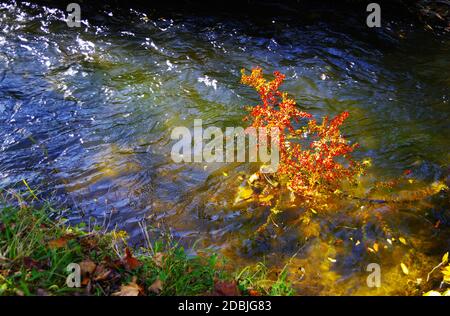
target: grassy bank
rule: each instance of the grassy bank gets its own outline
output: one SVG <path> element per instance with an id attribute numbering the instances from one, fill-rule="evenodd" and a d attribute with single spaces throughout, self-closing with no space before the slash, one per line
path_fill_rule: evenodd
<path id="1" fill-rule="evenodd" d="M 173 243 L 157 241 L 148 243 L 149 247 L 145 248 L 133 249 L 128 246 L 126 232 L 114 230 L 108 232 L 88 231 L 85 225 L 69 226 L 60 221 L 52 220 L 50 214 L 55 211 L 48 203 L 38 207 L 26 203 L 10 204 L 0 201 L 0 295 L 107 295 L 126 296 L 149 295 L 292 295 L 293 291 L 286 281 L 286 275 L 282 272 L 276 280 L 268 280 L 268 269 L 261 263 L 236 271 L 223 271 L 225 259 L 206 252 L 193 256 L 188 256 L 183 247 Z M 79 268 L 80 276 L 79 280 L 68 276 Z M 70 267 L 73 262 L 79 266 Z"/>

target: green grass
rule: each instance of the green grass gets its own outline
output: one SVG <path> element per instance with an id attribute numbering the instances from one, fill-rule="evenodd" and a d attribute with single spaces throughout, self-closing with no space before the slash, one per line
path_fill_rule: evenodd
<path id="1" fill-rule="evenodd" d="M 122 286 L 132 283 L 134 279 L 141 289 L 140 295 L 207 295 L 215 293 L 215 286 L 218 281 L 235 282 L 243 295 L 251 294 L 250 290 L 255 290 L 262 295 L 292 295 L 293 291 L 286 279 L 285 270 L 272 282 L 268 277 L 268 269 L 262 264 L 247 267 L 239 272 L 222 270 L 225 259 L 214 254 L 198 251 L 196 255 L 188 255 L 183 247 L 170 240 L 151 242 L 146 235 L 147 248 L 131 249 L 133 260 L 138 260 L 139 265 L 131 268 L 125 264 L 126 260 L 127 236 L 126 232 L 114 230 L 104 233 L 100 230 L 86 231 L 87 225 L 82 223 L 76 226 L 68 226 L 62 222 L 51 219 L 56 212 L 48 202 L 38 206 L 36 195 L 32 194 L 32 202 L 28 204 L 21 201 L 15 205 L 0 201 L 0 295 L 111 295 L 120 291 Z M 70 288 L 65 284 L 69 273 L 66 269 L 69 263 L 93 262 L 96 267 L 92 274 L 84 275 L 81 288 Z M 95 274 L 101 267 L 109 271 L 108 277 L 96 279 Z M 158 291 L 151 290 L 152 285 L 159 279 L 162 285 Z"/>

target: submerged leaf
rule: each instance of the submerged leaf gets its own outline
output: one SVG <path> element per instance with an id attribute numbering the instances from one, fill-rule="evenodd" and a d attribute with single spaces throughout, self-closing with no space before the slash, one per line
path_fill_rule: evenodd
<path id="1" fill-rule="evenodd" d="M 405 264 L 403 263 L 400 264 L 402 270 L 405 275 L 408 275 L 409 274 L 409 270 Z"/>

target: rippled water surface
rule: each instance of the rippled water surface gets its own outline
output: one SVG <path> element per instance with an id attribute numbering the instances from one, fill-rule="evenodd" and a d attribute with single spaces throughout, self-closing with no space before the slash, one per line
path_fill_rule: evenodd
<path id="1" fill-rule="evenodd" d="M 433 36 L 410 23 L 388 21 L 382 30 L 370 30 L 349 14 L 337 25 L 294 21 L 278 16 L 251 20 L 230 16 L 165 15 L 129 9 L 101 11 L 83 20 L 81 28 L 67 28 L 63 11 L 38 5 L 7 2 L 0 5 L 0 188 L 15 188 L 25 179 L 46 196 L 71 209 L 64 215 L 74 222 L 87 221 L 127 230 L 135 242 L 143 240 L 139 223 L 144 221 L 153 226 L 154 237 L 167 230 L 188 247 L 197 244 L 226 254 L 234 265 L 242 265 L 265 259 L 268 265 L 281 268 L 289 261 L 290 276 L 301 294 L 405 294 L 405 288 L 414 295 L 420 281 L 450 246 L 448 194 L 435 188 L 448 181 L 450 120 L 450 42 L 448 37 Z M 267 220 L 268 208 L 252 204 L 238 205 L 234 203 L 238 187 L 256 167 L 249 164 L 175 164 L 170 157 L 170 132 L 176 126 L 192 127 L 194 118 L 202 118 L 204 126 L 243 126 L 244 105 L 257 103 L 257 94 L 239 83 L 241 68 L 251 69 L 257 64 L 269 73 L 277 69 L 287 75 L 285 89 L 295 96 L 301 106 L 317 117 L 349 111 L 351 116 L 343 130 L 350 140 L 361 144 L 355 158 L 373 160 L 358 192 L 366 194 L 379 181 L 405 180 L 392 189 L 371 198 L 397 201 L 390 203 L 356 200 L 337 200 L 330 203 L 330 212 L 311 215 L 310 223 L 299 225 L 299 220 L 307 211 L 303 207 L 287 206 L 282 215 L 260 235 L 255 231 Z M 382 263 L 384 284 L 380 289 L 367 289 L 365 266 L 371 262 Z M 400 261 L 410 266 L 409 276 L 401 274 Z M 408 169 L 413 171 L 408 178 L 402 174 Z M 380 250 L 372 251 L 374 242 Z"/>

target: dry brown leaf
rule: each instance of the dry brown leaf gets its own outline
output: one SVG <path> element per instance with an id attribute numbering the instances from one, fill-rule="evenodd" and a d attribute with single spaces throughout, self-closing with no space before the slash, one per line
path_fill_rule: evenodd
<path id="1" fill-rule="evenodd" d="M 157 266 L 161 268 L 163 264 L 164 254 L 162 252 L 158 252 L 152 257 L 153 261 L 156 265 Z"/>
<path id="2" fill-rule="evenodd" d="M 149 291 L 153 293 L 158 294 L 163 290 L 163 283 L 158 277 L 149 288 Z"/>
<path id="3" fill-rule="evenodd" d="M 85 276 L 87 275 L 91 275 L 93 274 L 95 270 L 97 265 L 92 261 L 88 259 L 81 262 L 80 262 L 79 266 L 80 264 L 81 275 Z"/>
<path id="4" fill-rule="evenodd" d="M 116 292 L 111 295 L 116 296 L 138 296 L 138 295 L 143 293 L 143 288 L 136 283 L 137 278 L 135 277 L 133 277 L 132 282 L 126 285 L 121 285 L 120 291 Z"/>
<path id="5" fill-rule="evenodd" d="M 94 281 L 103 281 L 107 279 L 110 275 L 112 272 L 112 270 L 111 270 L 104 265 L 102 264 L 101 264 L 96 267 L 95 272 L 93 277 Z"/>

